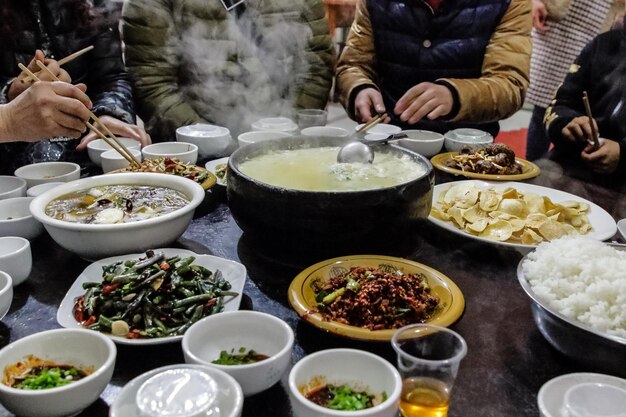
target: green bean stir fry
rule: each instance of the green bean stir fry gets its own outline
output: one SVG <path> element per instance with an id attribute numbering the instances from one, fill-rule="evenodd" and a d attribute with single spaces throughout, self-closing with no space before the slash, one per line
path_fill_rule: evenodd
<path id="1" fill-rule="evenodd" d="M 219 270 L 213 272 L 199 265 L 194 265 L 194 257 L 181 258 L 177 256 L 166 258 L 163 253 L 150 250 L 140 259 L 122 261 L 103 267 L 103 282 L 84 282 L 82 287 L 87 291 L 84 295 L 76 298 L 73 311 L 75 319 L 84 327 L 131 339 L 142 338 L 152 338 L 181 335 L 194 323 L 203 317 L 223 311 L 225 297 L 236 297 L 238 293 L 229 291 L 232 287 Z"/>

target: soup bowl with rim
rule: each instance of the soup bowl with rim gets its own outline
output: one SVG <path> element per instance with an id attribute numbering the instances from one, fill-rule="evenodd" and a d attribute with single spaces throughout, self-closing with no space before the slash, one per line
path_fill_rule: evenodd
<path id="1" fill-rule="evenodd" d="M 421 130 L 404 130 L 400 133 L 406 134 L 407 138 L 398 140 L 398 144 L 401 146 L 428 157 L 432 157 L 440 152 L 444 143 L 444 136 L 436 132 Z"/>
<path id="2" fill-rule="evenodd" d="M 397 158 L 406 157 L 423 171 L 422 175 L 410 181 L 390 186 L 360 191 L 306 191 L 267 184 L 242 172 L 241 165 L 245 162 L 257 157 L 287 150 L 312 149 L 323 147 L 340 147 L 350 139 L 345 138 L 293 136 L 249 145 L 234 152 L 229 159 L 227 193 L 228 204 L 235 220 L 244 233 L 244 237 L 258 249 L 264 250 L 269 254 L 302 254 L 308 256 L 299 264 L 307 264 L 312 261 L 341 255 L 383 250 L 410 237 L 412 227 L 429 214 L 432 202 L 434 175 L 432 166 L 427 158 L 393 144 L 376 147 L 376 152 L 386 152 Z"/>
<path id="3" fill-rule="evenodd" d="M 30 213 L 29 206 L 35 197 L 17 197 L 4 200 L 0 200 L 0 236 L 16 236 L 31 240 L 34 239 L 42 233 L 43 229 L 42 224 Z"/>
<path id="4" fill-rule="evenodd" d="M 0 200 L 5 199 L 17 197 L 25 197 L 27 188 L 26 180 L 13 176 L 0 176 Z"/>
<path id="5" fill-rule="evenodd" d="M 27 187 L 29 188 L 39 184 L 51 182 L 67 182 L 79 179 L 80 177 L 80 167 L 78 164 L 70 162 L 41 162 L 23 166 L 15 170 L 15 176 L 24 179 L 27 183 Z"/>
<path id="6" fill-rule="evenodd" d="M 198 157 L 198 146 L 192 143 L 180 142 L 164 142 L 160 143 L 157 143 L 146 146 L 142 149 L 142 153 L 145 160 L 156 159 L 167 157 L 175 158 L 181 162 L 191 164 L 196 164 Z"/>
<path id="7" fill-rule="evenodd" d="M 228 128 L 215 125 L 199 123 L 180 127 L 176 129 L 176 135 L 177 141 L 182 142 L 191 143 L 198 146 L 198 153 L 200 158 L 204 158 L 217 155 L 223 155 L 227 150 L 231 144 L 232 140 L 231 134 Z"/>
<path id="8" fill-rule="evenodd" d="M 66 385 L 49 389 L 27 390 L 10 387 L 0 383 L 0 402 L 10 411 L 18 416 L 41 417 L 57 417 L 73 415 L 85 408 L 96 400 L 110 381 L 113 373 L 116 357 L 116 349 L 114 343 L 106 336 L 98 332 L 84 329 L 56 329 L 33 334 L 13 342 L 0 350 L 0 369 L 4 371 L 6 367 L 23 360 L 29 355 L 33 355 L 41 359 L 92 371 L 88 376 Z"/>
<path id="9" fill-rule="evenodd" d="M 19 285 L 29 277 L 32 267 L 32 255 L 30 243 L 27 239 L 15 236 L 8 236 L 4 237 L 0 237 L 0 271 L 4 271 L 10 275 L 12 279 L 13 286 Z"/>
<path id="10" fill-rule="evenodd" d="M 458 152 L 465 146 L 470 146 L 474 148 L 483 148 L 494 142 L 494 139 L 492 135 L 488 133 L 477 129 L 467 128 L 461 128 L 449 131 L 444 136 L 444 144 L 447 151 L 452 152 Z"/>
<path id="11" fill-rule="evenodd" d="M 97 139 L 92 141 L 87 144 L 87 149 L 88 155 L 91 161 L 96 165 L 100 167 L 102 166 L 101 154 L 105 152 L 114 149 L 102 139 Z M 121 137 L 117 137 L 118 141 L 122 143 L 126 148 L 131 149 L 140 149 L 141 143 L 133 139 L 129 138 Z"/>
<path id="12" fill-rule="evenodd" d="M 12 303 L 13 295 L 13 281 L 11 275 L 3 271 L 0 271 L 0 319 L 4 318 L 4 317 L 8 312 Z"/>
<path id="13" fill-rule="evenodd" d="M 182 177 L 153 173 L 116 173 L 77 180 L 55 188 L 35 198 L 29 207 L 34 217 L 41 222 L 54 240 L 62 247 L 86 259 L 94 259 L 123 254 L 141 252 L 154 247 L 162 247 L 172 242 L 182 235 L 191 221 L 195 209 L 203 201 L 205 193 L 201 185 Z M 112 224 L 80 224 L 56 219 L 47 215 L 45 210 L 49 203 L 58 198 L 70 193 L 86 191 L 94 187 L 108 185 L 127 185 L 161 187 L 172 189 L 181 192 L 189 202 L 185 206 L 163 215 L 133 222 Z"/>

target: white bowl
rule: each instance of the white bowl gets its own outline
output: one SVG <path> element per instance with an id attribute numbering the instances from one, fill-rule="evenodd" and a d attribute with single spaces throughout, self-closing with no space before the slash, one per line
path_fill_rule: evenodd
<path id="1" fill-rule="evenodd" d="M 80 177 L 80 167 L 78 164 L 69 162 L 42 162 L 23 166 L 17 169 L 14 174 L 17 177 L 23 178 L 27 183 L 27 187 L 29 188 L 39 184 L 53 182 L 67 182 L 79 179 Z"/>
<path id="2" fill-rule="evenodd" d="M 301 133 L 303 136 L 330 137 L 348 137 L 350 133 L 346 130 L 342 128 L 338 127 L 330 126 L 315 126 L 302 129 Z"/>
<path id="3" fill-rule="evenodd" d="M 92 141 L 87 144 L 87 149 L 88 155 L 91 161 L 97 166 L 102 167 L 101 154 L 105 152 L 114 149 L 102 139 L 97 139 Z M 122 137 L 118 137 L 119 142 L 121 142 L 126 148 L 131 149 L 140 149 L 141 143 L 133 139 L 129 138 Z"/>
<path id="4" fill-rule="evenodd" d="M 270 117 L 266 118 L 263 118 L 256 121 L 251 124 L 252 131 L 280 131 L 290 133 L 295 133 L 298 129 L 298 125 L 292 120 L 286 117 Z"/>
<path id="5" fill-rule="evenodd" d="M 43 230 L 42 224 L 36 219 L 32 215 L 29 208 L 30 204 L 34 199 L 34 197 L 17 197 L 0 201 L 0 236 L 19 236 L 31 240 L 40 235 Z"/>
<path id="6" fill-rule="evenodd" d="M 288 137 L 292 136 L 289 132 L 276 131 L 272 131 L 268 130 L 266 131 L 259 131 L 247 132 L 243 133 L 238 136 L 238 143 L 240 147 L 242 147 L 253 143 L 271 140 L 279 138 Z"/>
<path id="7" fill-rule="evenodd" d="M 235 311 L 222 313 L 204 318 L 190 327 L 183 337 L 182 348 L 186 363 L 194 363 L 214 367 L 232 376 L 241 385 L 244 395 L 252 395 L 268 389 L 280 380 L 290 362 L 294 338 L 293 330 L 284 321 L 269 314 L 253 311 Z M 237 350 L 241 347 L 254 350 L 258 353 L 268 355 L 269 358 L 255 363 L 242 365 L 219 365 L 211 362 L 219 357 L 221 351 Z"/>
<path id="8" fill-rule="evenodd" d="M 138 252 L 157 247 L 164 247 L 182 235 L 191 221 L 195 208 L 204 200 L 205 192 L 200 185 L 183 177 L 154 173 L 117 173 L 81 179 L 55 188 L 35 198 L 30 205 L 30 209 L 36 219 L 41 221 L 53 239 L 61 246 L 87 259 L 97 259 L 109 256 Z M 55 219 L 45 214 L 45 208 L 52 200 L 68 193 L 82 191 L 97 186 L 121 184 L 155 186 L 170 188 L 181 192 L 191 201 L 186 206 L 161 216 L 130 223 L 112 224 L 78 224 Z"/>
<path id="9" fill-rule="evenodd" d="M 109 417 L 137 417 L 138 413 L 136 402 L 136 396 L 139 389 L 145 381 L 156 375 L 169 370 L 186 369 L 200 370 L 216 381 L 219 388 L 217 400 L 220 408 L 220 417 L 237 417 L 241 416 L 243 405 L 243 396 L 241 388 L 237 382 L 229 375 L 217 369 L 202 365 L 182 364 L 177 364 L 154 369 L 135 378 L 127 384 L 124 387 L 119 393 L 110 408 Z"/>
<path id="10" fill-rule="evenodd" d="M 227 150 L 232 141 L 230 130 L 228 128 L 209 124 L 192 124 L 194 125 L 183 126 L 176 129 L 176 135 L 177 141 L 182 142 L 190 143 L 198 146 L 198 153 L 200 158 L 205 158 L 210 156 L 221 155 Z"/>
<path id="11" fill-rule="evenodd" d="M 152 144 L 143 148 L 142 151 L 144 159 L 157 159 L 167 157 L 175 158 L 181 162 L 191 164 L 196 164 L 198 157 L 198 146 L 190 143 L 182 142 L 163 142 L 161 143 Z"/>
<path id="12" fill-rule="evenodd" d="M 566 391 L 564 407 L 565 415 L 572 417 L 626 417 L 626 390 L 612 385 L 599 383 L 584 383 L 573 386 Z"/>
<path id="13" fill-rule="evenodd" d="M 475 129 L 467 128 L 460 128 L 447 132 L 444 136 L 444 143 L 446 150 L 453 152 L 457 152 L 464 146 L 471 146 L 474 148 L 478 148 L 485 147 L 493 142 L 493 137 L 487 132 Z"/>
<path id="14" fill-rule="evenodd" d="M 115 150 L 110 150 L 103 152 L 100 156 L 101 162 L 101 166 L 104 173 L 126 168 L 130 166 L 130 162 L 123 156 Z M 128 150 L 130 151 L 137 161 L 142 162 L 142 152 L 138 149 L 132 148 Z"/>
<path id="15" fill-rule="evenodd" d="M 398 412 L 399 401 L 402 387 L 402 381 L 399 373 L 391 364 L 381 357 L 365 351 L 350 349 L 330 349 L 314 353 L 303 358 L 292 368 L 288 379 L 290 400 L 295 417 L 337 417 L 341 416 L 360 417 L 395 417 Z M 346 384 L 357 389 L 363 389 L 372 394 L 380 396 L 384 392 L 388 398 L 372 408 L 358 411 L 346 411 L 332 410 L 318 405 L 307 399 L 301 391 L 311 387 L 312 381 L 337 385 L 342 385 Z"/>
<path id="16" fill-rule="evenodd" d="M 57 186 L 65 184 L 64 182 L 51 182 L 49 183 L 45 183 L 37 185 L 32 187 L 27 190 L 26 195 L 30 197 L 36 197 L 51 189 L 56 187 Z"/>
<path id="17" fill-rule="evenodd" d="M 15 415 L 34 417 L 52 417 L 72 415 L 87 407 L 97 399 L 109 382 L 113 373 L 116 356 L 116 348 L 111 340 L 98 332 L 80 329 L 57 329 L 37 333 L 18 340 L 0 350 L 0 370 L 24 359 L 28 354 L 58 363 L 84 368 L 92 368 L 94 372 L 82 379 L 61 387 L 39 390 L 24 390 L 12 388 L 0 383 L 0 403 Z"/>
<path id="18" fill-rule="evenodd" d="M 7 273 L 3 271 L 0 271 L 0 319 L 4 318 L 10 308 L 12 302 L 13 294 L 13 284 L 12 277 Z"/>
<path id="19" fill-rule="evenodd" d="M 398 126 L 387 124 L 380 123 L 367 130 L 367 133 L 376 133 L 385 134 L 389 135 L 401 132 L 403 130 Z M 364 124 L 360 124 L 355 127 L 355 132 L 365 125 Z"/>
<path id="20" fill-rule="evenodd" d="M 11 236 L 7 237 L 0 237 L 0 271 L 4 271 L 11 276 L 14 286 L 18 285 L 27 279 L 30 274 L 32 267 L 32 256 L 30 244 L 28 240 L 21 237 Z"/>
<path id="21" fill-rule="evenodd" d="M 403 147 L 427 157 L 432 157 L 440 152 L 444 143 L 444 136 L 436 132 L 421 130 L 405 130 L 400 133 L 406 134 L 408 138 L 399 140 L 398 144 Z"/>
<path id="22" fill-rule="evenodd" d="M 0 176 L 0 200 L 5 199 L 17 197 L 22 197 L 26 195 L 26 189 L 27 187 L 26 180 L 13 176 Z"/>

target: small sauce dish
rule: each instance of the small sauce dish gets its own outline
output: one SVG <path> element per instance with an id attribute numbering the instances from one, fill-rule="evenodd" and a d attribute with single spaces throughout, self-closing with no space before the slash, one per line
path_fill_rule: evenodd
<path id="1" fill-rule="evenodd" d="M 10 275 L 13 282 L 13 286 L 19 285 L 27 279 L 30 274 L 32 267 L 32 256 L 30 242 L 25 238 L 14 236 L 8 236 L 6 237 L 0 237 L 0 271 L 4 271 Z"/>

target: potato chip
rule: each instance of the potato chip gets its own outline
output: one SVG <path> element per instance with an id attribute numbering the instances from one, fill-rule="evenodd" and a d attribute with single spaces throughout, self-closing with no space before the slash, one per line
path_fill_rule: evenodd
<path id="1" fill-rule="evenodd" d="M 466 229 L 470 231 L 471 232 L 481 233 L 482 232 L 486 229 L 489 224 L 489 221 L 485 218 L 481 218 L 483 219 L 477 219 L 476 221 L 467 224 Z"/>
<path id="2" fill-rule="evenodd" d="M 473 223 L 477 221 L 482 219 L 486 220 L 488 216 L 487 212 L 482 210 L 479 206 L 480 205 L 475 205 L 471 207 L 464 211 L 463 216 L 464 219 L 471 223 Z"/>
<path id="3" fill-rule="evenodd" d="M 480 190 L 469 183 L 462 184 L 456 185 L 450 188 L 444 197 L 444 202 L 449 204 L 453 204 L 460 208 L 468 208 L 476 204 L 478 200 Z"/>
<path id="4" fill-rule="evenodd" d="M 525 229 L 521 236 L 521 240 L 523 244 L 532 245 L 539 243 L 544 239 L 538 234 L 531 229 Z"/>
<path id="5" fill-rule="evenodd" d="M 510 223 L 504 220 L 498 220 L 485 228 L 479 235 L 481 237 L 493 240 L 500 241 L 507 241 L 511 236 L 513 232 L 513 229 Z"/>
<path id="6" fill-rule="evenodd" d="M 492 189 L 481 192 L 479 198 L 479 208 L 487 212 L 492 211 L 497 209 L 501 202 L 503 197 Z"/>
<path id="7" fill-rule="evenodd" d="M 526 207 L 526 205 L 522 201 L 515 199 L 503 199 L 500 204 L 498 208 L 501 211 L 517 217 L 523 217 Z"/>
<path id="8" fill-rule="evenodd" d="M 554 240 L 559 238 L 563 236 L 567 233 L 560 223 L 556 221 L 549 220 L 545 222 L 540 225 L 538 230 L 540 235 L 547 240 Z"/>

